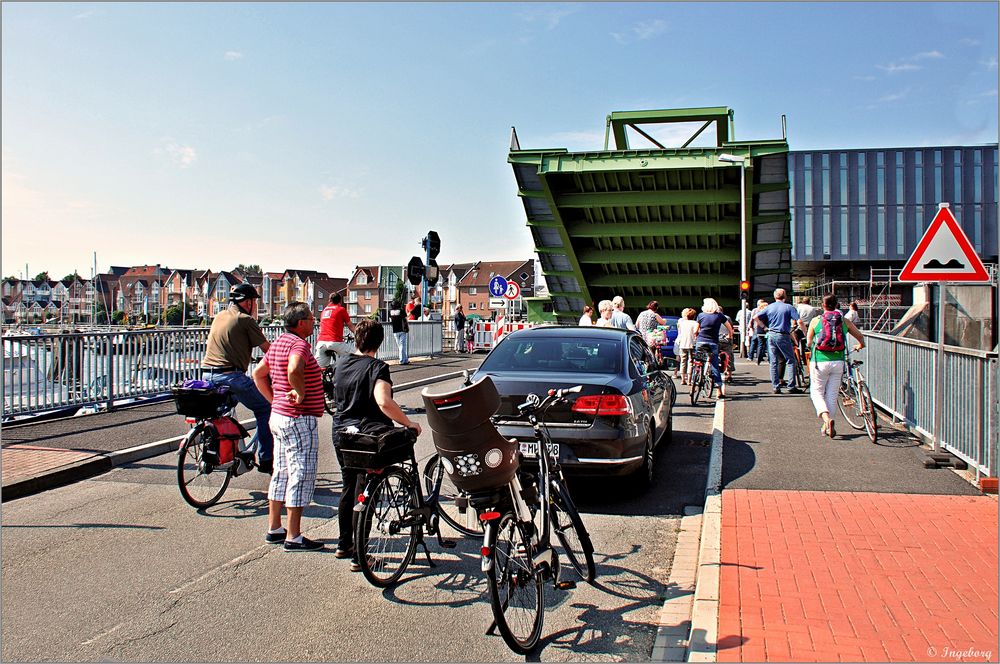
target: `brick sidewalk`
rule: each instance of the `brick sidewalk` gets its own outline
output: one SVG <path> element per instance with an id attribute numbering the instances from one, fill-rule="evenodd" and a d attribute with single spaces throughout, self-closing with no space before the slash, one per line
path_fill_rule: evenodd
<path id="1" fill-rule="evenodd" d="M 44 447 L 33 445 L 16 445 L 3 448 L 0 452 L 0 465 L 2 469 L 3 483 L 6 485 L 57 470 L 96 456 L 93 452 Z"/>
<path id="2" fill-rule="evenodd" d="M 994 497 L 798 491 L 724 490 L 723 495 L 718 661 L 998 661 L 998 503 Z"/>

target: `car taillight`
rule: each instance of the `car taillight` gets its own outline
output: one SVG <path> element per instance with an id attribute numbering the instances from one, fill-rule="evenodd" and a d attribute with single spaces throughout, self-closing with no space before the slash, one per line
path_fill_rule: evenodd
<path id="1" fill-rule="evenodd" d="M 572 407 L 572 411 L 596 417 L 599 416 L 621 416 L 629 414 L 629 404 L 627 399 L 622 395 L 590 395 L 578 397 L 574 402 Z"/>

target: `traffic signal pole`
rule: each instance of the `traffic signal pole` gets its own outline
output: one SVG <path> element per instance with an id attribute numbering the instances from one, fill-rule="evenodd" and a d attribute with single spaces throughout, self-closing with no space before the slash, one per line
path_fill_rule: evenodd
<path id="1" fill-rule="evenodd" d="M 430 242 L 427 236 L 422 240 L 422 244 L 425 249 L 425 259 L 423 275 L 421 281 L 422 307 L 420 319 L 422 318 L 427 309 L 428 302 L 429 300 L 427 290 L 427 277 L 426 270 L 430 263 Z"/>

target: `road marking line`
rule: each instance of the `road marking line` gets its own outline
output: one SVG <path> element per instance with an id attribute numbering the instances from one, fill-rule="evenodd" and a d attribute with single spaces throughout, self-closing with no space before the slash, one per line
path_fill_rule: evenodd
<path id="1" fill-rule="evenodd" d="M 109 629 L 87 640 L 80 643 L 81 646 L 85 646 L 90 644 L 97 640 L 107 636 L 116 631 L 122 627 L 127 623 L 122 622 Z"/>

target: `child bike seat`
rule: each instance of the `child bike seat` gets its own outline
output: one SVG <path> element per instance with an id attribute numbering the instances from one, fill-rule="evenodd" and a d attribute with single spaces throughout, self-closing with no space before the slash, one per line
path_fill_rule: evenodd
<path id="1" fill-rule="evenodd" d="M 506 484 L 515 476 L 519 466 L 517 441 L 504 438 L 497 430 L 490 419 L 500 406 L 500 397 L 492 380 L 488 376 L 473 384 L 452 392 L 433 394 L 426 388 L 421 392 L 433 441 L 448 475 L 457 488 L 468 493 L 493 490 Z"/>

